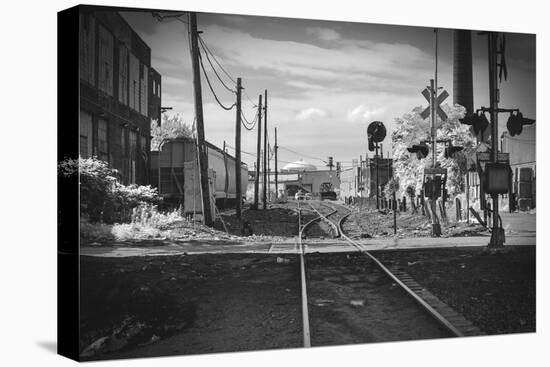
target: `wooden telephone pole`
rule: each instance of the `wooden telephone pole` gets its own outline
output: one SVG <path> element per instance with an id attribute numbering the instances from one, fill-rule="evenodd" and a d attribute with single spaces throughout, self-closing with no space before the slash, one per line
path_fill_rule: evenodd
<path id="1" fill-rule="evenodd" d="M 275 144 L 274 148 L 275 152 L 275 168 L 274 166 L 275 174 L 275 199 L 278 199 L 278 165 L 277 156 L 278 152 L 277 133 L 277 129 L 275 126 Z"/>
<path id="2" fill-rule="evenodd" d="M 197 137 L 197 143 L 200 178 L 200 183 L 202 199 L 203 223 L 208 226 L 212 226 L 213 220 L 211 210 L 209 186 L 208 167 L 208 160 L 205 141 L 204 121 L 203 116 L 202 95 L 200 74 L 199 57 L 197 23 L 196 13 L 192 12 L 190 15 L 191 41 L 191 56 L 193 75 L 193 80 L 194 100 L 196 121 Z"/>
<path id="3" fill-rule="evenodd" d="M 267 210 L 267 157 L 268 153 L 267 148 L 267 90 L 265 90 L 264 121 L 264 147 L 263 152 L 264 150 L 263 161 L 263 210 Z"/>
<path id="4" fill-rule="evenodd" d="M 242 196 L 241 177 L 241 92 L 242 89 L 241 84 L 241 79 L 240 76 L 237 80 L 237 86 L 236 115 L 236 125 L 235 148 L 235 166 L 236 188 L 236 213 L 237 219 L 241 217 Z"/>
<path id="5" fill-rule="evenodd" d="M 258 112 L 258 120 L 257 125 L 258 123 L 257 146 L 257 150 L 256 173 L 254 191 L 254 208 L 257 210 L 259 207 L 259 190 L 260 168 L 261 146 L 261 131 L 262 109 L 262 95 L 259 95 Z"/>

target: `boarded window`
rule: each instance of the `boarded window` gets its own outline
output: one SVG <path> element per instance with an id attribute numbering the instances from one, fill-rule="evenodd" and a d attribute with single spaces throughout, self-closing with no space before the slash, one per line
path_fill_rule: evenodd
<path id="1" fill-rule="evenodd" d="M 142 158 L 146 161 L 148 156 L 149 148 L 148 140 L 146 136 L 142 135 L 140 138 L 140 149 Z"/>
<path id="2" fill-rule="evenodd" d="M 80 113 L 80 121 L 79 125 L 80 131 L 80 156 L 83 158 L 88 158 L 92 156 L 92 118 L 91 114 L 81 110 Z"/>
<path id="3" fill-rule="evenodd" d="M 139 80 L 139 63 L 138 59 L 134 55 L 130 53 L 129 60 L 129 106 L 136 111 L 139 111 L 139 87 L 140 89 Z"/>
<path id="4" fill-rule="evenodd" d="M 95 85 L 95 22 L 94 18 L 86 14 L 81 14 L 80 17 L 79 44 L 79 56 L 80 76 L 81 80 L 91 85 Z"/>
<path id="5" fill-rule="evenodd" d="M 121 127 L 121 138 L 120 142 L 121 150 L 122 155 L 125 156 L 127 155 L 127 131 L 126 127 Z"/>
<path id="6" fill-rule="evenodd" d="M 100 90 L 110 95 L 113 95 L 113 63 L 114 43 L 114 39 L 111 33 L 102 26 L 100 24 L 98 33 L 99 39 L 99 48 L 98 71 L 98 86 Z"/>
<path id="7" fill-rule="evenodd" d="M 108 125 L 106 120 L 99 119 L 98 122 L 98 159 L 108 162 Z"/>
<path id="8" fill-rule="evenodd" d="M 147 116 L 148 114 L 148 67 L 141 63 L 140 71 L 141 69 L 140 76 L 140 111 L 142 115 Z"/>
<path id="9" fill-rule="evenodd" d="M 135 173 L 136 167 L 136 161 L 137 139 L 137 132 L 135 131 L 129 131 L 129 160 L 128 158 L 129 166 L 129 183 L 133 184 L 134 183 L 136 182 L 136 171 Z"/>
<path id="10" fill-rule="evenodd" d="M 129 79 L 128 72 L 129 67 L 128 62 L 128 50 L 125 46 L 121 46 L 119 52 L 119 73 L 118 98 L 121 103 L 128 105 L 128 83 Z"/>

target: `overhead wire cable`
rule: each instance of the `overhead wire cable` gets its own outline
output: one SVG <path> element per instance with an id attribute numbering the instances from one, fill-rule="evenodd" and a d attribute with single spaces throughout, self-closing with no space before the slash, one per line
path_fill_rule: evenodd
<path id="1" fill-rule="evenodd" d="M 206 50 L 212 57 L 217 65 L 218 65 L 224 74 L 235 84 L 237 84 L 235 78 L 233 78 L 221 64 L 215 55 L 210 49 L 207 44 L 201 36 L 199 34 L 199 39 Z M 256 107 L 256 103 L 252 100 L 246 91 L 243 87 L 243 91 L 245 96 L 254 107 Z"/>
<path id="2" fill-rule="evenodd" d="M 199 37 L 198 36 L 199 42 L 206 56 L 207 60 L 211 67 L 214 72 L 214 73 L 223 86 L 230 92 L 236 94 L 236 90 L 232 89 L 229 87 L 227 85 L 224 81 L 220 76 L 213 65 L 208 52 L 204 46 L 204 44 L 201 38 Z"/>
<path id="3" fill-rule="evenodd" d="M 230 106 L 228 107 L 222 104 L 215 92 L 212 86 L 203 64 L 202 58 L 199 52 L 199 59 L 201 67 L 201 68 L 206 79 L 208 85 L 216 101 L 221 108 L 228 111 L 233 109 L 236 105 L 236 103 L 234 103 Z"/>
<path id="4" fill-rule="evenodd" d="M 326 161 L 320 158 L 307 155 L 293 150 L 285 147 L 286 146 L 280 146 L 279 144 L 278 148 L 281 149 L 286 150 L 290 152 L 298 155 L 302 157 L 318 160 L 324 162 Z"/>
<path id="5" fill-rule="evenodd" d="M 203 44 L 206 49 L 210 54 L 216 63 L 227 77 L 234 83 L 237 84 L 236 80 L 230 75 L 220 63 L 217 59 L 201 36 L 199 35 L 198 37 L 199 39 Z"/>

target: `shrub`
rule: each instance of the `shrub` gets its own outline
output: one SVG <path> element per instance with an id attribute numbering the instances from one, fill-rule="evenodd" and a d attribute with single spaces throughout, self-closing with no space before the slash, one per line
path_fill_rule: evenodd
<path id="1" fill-rule="evenodd" d="M 119 221 L 130 221 L 132 210 L 142 204 L 158 204 L 160 200 L 156 189 L 149 186 L 130 185 L 126 186 L 118 182 L 115 178 L 117 171 L 109 167 L 107 163 L 95 158 L 66 159 L 58 165 L 58 173 L 61 178 L 68 178 L 78 174 L 80 186 L 80 214 L 86 216 L 93 222 L 102 221 L 108 223 Z"/>

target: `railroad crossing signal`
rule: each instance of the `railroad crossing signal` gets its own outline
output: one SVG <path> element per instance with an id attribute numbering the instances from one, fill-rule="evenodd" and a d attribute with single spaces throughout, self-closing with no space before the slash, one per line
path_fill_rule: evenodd
<path id="1" fill-rule="evenodd" d="M 411 153 L 416 153 L 417 158 L 420 160 L 424 158 L 428 155 L 429 151 L 429 148 L 426 143 L 419 143 L 421 144 L 412 145 L 412 147 L 406 149 Z"/>
<path id="2" fill-rule="evenodd" d="M 328 166 L 331 171 L 334 165 L 333 162 L 333 158 L 334 157 L 330 156 L 329 155 L 328 160 L 327 166 Z"/>
<path id="3" fill-rule="evenodd" d="M 530 125 L 535 123 L 535 119 L 524 118 L 521 112 L 517 111 L 516 115 L 512 112 L 507 122 L 507 128 L 511 136 L 520 135 L 523 129 L 523 125 Z"/>
<path id="4" fill-rule="evenodd" d="M 441 109 L 440 105 L 449 95 L 447 91 L 443 90 L 439 96 L 435 100 L 436 109 L 437 113 L 441 120 L 446 121 L 448 117 L 445 112 Z M 421 93 L 426 99 L 430 104 L 430 97 L 431 91 L 429 87 L 426 87 Z M 430 114 L 431 109 L 429 105 L 427 108 L 420 113 L 420 116 L 425 120 Z"/>
<path id="5" fill-rule="evenodd" d="M 464 149 L 464 147 L 460 146 L 454 146 L 450 143 L 448 147 L 445 148 L 444 154 L 445 158 L 453 158 L 456 154 Z"/>

